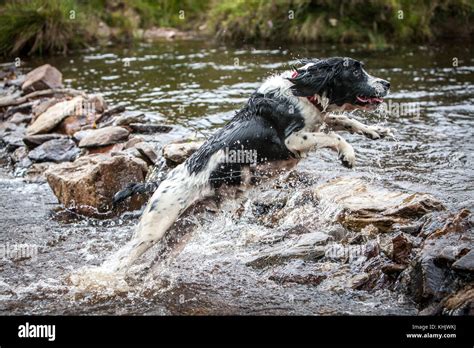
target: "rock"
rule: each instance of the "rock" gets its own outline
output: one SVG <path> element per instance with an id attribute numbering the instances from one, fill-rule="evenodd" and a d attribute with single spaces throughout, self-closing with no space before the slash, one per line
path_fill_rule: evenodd
<path id="1" fill-rule="evenodd" d="M 125 106 L 123 105 L 116 105 L 112 107 L 111 107 L 103 112 L 100 116 L 97 121 L 103 124 L 103 126 L 109 125 L 113 125 L 113 123 L 112 116 L 125 111 Z"/>
<path id="2" fill-rule="evenodd" d="M 32 160 L 36 162 L 53 162 L 57 163 L 69 161 L 73 161 L 79 154 L 80 150 L 72 140 L 67 138 L 60 138 L 47 141 L 37 147 L 28 153 L 28 157 Z"/>
<path id="3" fill-rule="evenodd" d="M 50 99 L 45 99 L 41 101 L 37 104 L 32 107 L 33 120 L 34 120 L 40 115 L 46 111 L 46 110 L 62 100 L 55 98 L 48 98 Z"/>
<path id="4" fill-rule="evenodd" d="M 354 276 L 349 280 L 349 286 L 353 289 L 361 289 L 370 279 L 370 278 L 369 274 L 365 273 L 361 273 Z"/>
<path id="5" fill-rule="evenodd" d="M 166 133 L 170 132 L 173 128 L 173 127 L 166 125 L 150 124 L 132 123 L 128 125 L 134 132 L 139 133 L 147 134 L 162 133 Z"/>
<path id="6" fill-rule="evenodd" d="M 280 243 L 275 246 L 262 251 L 246 262 L 247 265 L 258 268 L 262 268 L 284 262 L 290 259 L 295 259 L 297 258 L 307 260 L 314 260 L 323 257 L 325 254 L 326 247 L 324 246 L 330 238 L 330 236 L 321 232 L 313 232 L 302 235 L 292 244 L 289 242 Z"/>
<path id="7" fill-rule="evenodd" d="M 466 245 L 455 246 L 453 245 L 449 245 L 445 247 L 444 247 L 439 254 L 436 259 L 436 263 L 450 265 L 454 263 L 461 255 L 465 255 L 470 250 L 466 248 Z"/>
<path id="8" fill-rule="evenodd" d="M 139 153 L 141 158 L 146 161 L 149 165 L 153 165 L 158 161 L 159 155 L 155 150 L 155 149 L 151 144 L 143 142 L 138 142 L 134 147 Z"/>
<path id="9" fill-rule="evenodd" d="M 114 119 L 113 124 L 113 125 L 120 126 L 124 126 L 128 125 L 132 123 L 142 123 L 147 122 L 147 120 L 144 112 L 138 111 L 125 111 L 119 116 Z"/>
<path id="10" fill-rule="evenodd" d="M 124 144 L 124 149 L 128 149 L 136 147 L 134 146 L 144 141 L 141 137 L 133 136 L 135 137 L 130 137 L 128 141 Z"/>
<path id="11" fill-rule="evenodd" d="M 89 95 L 88 102 L 87 100 L 89 107 L 89 111 L 94 111 L 97 113 L 104 113 L 108 106 L 105 100 L 102 95 L 98 94 L 93 94 L 95 95 Z"/>
<path id="12" fill-rule="evenodd" d="M 50 107 L 44 112 L 38 116 L 36 120 L 28 127 L 27 132 L 28 135 L 32 135 L 36 134 L 45 133 L 53 129 L 67 117 L 76 113 L 76 111 L 81 109 L 85 98 L 78 96 L 70 100 L 59 102 Z"/>
<path id="13" fill-rule="evenodd" d="M 28 181 L 37 182 L 45 182 L 45 179 L 43 173 L 47 170 L 52 166 L 56 165 L 55 163 L 49 162 L 43 162 L 39 163 L 34 163 L 26 169 L 25 177 Z"/>
<path id="14" fill-rule="evenodd" d="M 180 143 L 174 143 L 168 144 L 164 146 L 162 152 L 163 156 L 167 161 L 171 165 L 176 165 L 182 163 L 193 153 L 198 149 L 199 149 L 204 142 L 202 141 L 192 141 L 194 142 Z"/>
<path id="15" fill-rule="evenodd" d="M 407 268 L 407 266 L 402 264 L 390 263 L 383 265 L 381 269 L 383 273 L 390 275 L 393 274 L 398 274 L 400 273 Z"/>
<path id="16" fill-rule="evenodd" d="M 38 90 L 59 88 L 63 87 L 62 80 L 62 75 L 60 71 L 48 64 L 45 64 L 29 72 L 26 76 L 25 82 L 22 85 L 22 89 L 24 93 L 29 93 Z"/>
<path id="17" fill-rule="evenodd" d="M 71 163 L 65 163 L 57 165 L 49 169 L 45 174 L 48 182 L 54 193 L 62 204 L 66 207 L 83 214 L 96 216 L 109 211 L 112 207 L 112 200 L 115 193 L 125 188 L 129 183 L 136 182 L 143 182 L 146 175 L 146 167 L 137 159 L 122 155 L 112 156 L 99 154 L 97 155 L 89 155 L 82 157 Z M 131 210 L 138 208 L 144 203 L 143 198 L 137 195 L 132 198 Z"/>
<path id="18" fill-rule="evenodd" d="M 148 41 L 163 40 L 172 40 L 176 38 L 185 39 L 193 37 L 190 33 L 181 31 L 177 29 L 172 28 L 160 27 L 153 27 L 144 31 L 143 35 L 143 39 Z"/>
<path id="19" fill-rule="evenodd" d="M 459 271 L 474 272 L 474 250 L 469 251 L 466 255 L 465 255 L 455 262 L 453 263 L 452 268 Z"/>
<path id="20" fill-rule="evenodd" d="M 406 264 L 410 261 L 410 257 L 412 249 L 412 244 L 410 240 L 402 233 L 400 233 L 392 239 L 392 253 L 389 257 L 395 262 L 401 264 Z"/>
<path id="21" fill-rule="evenodd" d="M 40 134 L 27 136 L 23 138 L 23 141 L 26 146 L 30 149 L 32 149 L 46 142 L 54 139 L 58 139 L 67 138 L 67 136 L 61 134 L 53 133 L 49 133 L 47 134 Z"/>
<path id="22" fill-rule="evenodd" d="M 426 237 L 421 246 L 421 250 L 406 271 L 402 273 L 401 283 L 406 285 L 407 294 L 417 302 L 427 305 L 433 302 L 438 302 L 443 298 L 455 292 L 467 282 L 459 274 L 469 272 L 470 257 L 465 250 L 471 250 L 472 239 L 470 229 L 472 228 L 469 211 L 462 210 L 456 214 L 447 214 L 433 215 L 425 224 L 419 235 Z M 461 258 L 452 264 L 453 257 Z M 458 247 L 458 251 L 451 250 L 452 246 Z M 439 229 L 440 219 L 444 221 Z M 461 261 L 463 257 L 467 257 L 465 261 Z M 460 263 L 455 266 L 456 262 Z"/>
<path id="23" fill-rule="evenodd" d="M 16 113 L 8 120 L 11 122 L 17 124 L 23 123 L 27 123 L 31 121 L 32 117 L 31 115 L 26 115 L 22 113 Z"/>
<path id="24" fill-rule="evenodd" d="M 62 134 L 71 136 L 75 134 L 76 132 L 80 131 L 82 127 L 86 125 L 88 122 L 87 118 L 83 116 L 69 116 L 62 120 L 61 123 L 55 128 L 55 132 Z"/>
<path id="25" fill-rule="evenodd" d="M 253 213 L 257 216 L 266 215 L 275 210 L 280 209 L 284 207 L 287 201 L 288 197 L 284 192 L 280 190 L 271 189 L 267 190 L 257 197 L 253 202 Z"/>
<path id="26" fill-rule="evenodd" d="M 79 147 L 83 147 L 87 148 L 92 147 L 97 147 L 109 145 L 124 141 L 128 139 L 129 133 L 125 128 L 116 126 L 108 126 L 110 127 L 99 128 L 101 129 L 92 130 L 88 133 L 81 139 L 79 143 Z"/>
<path id="27" fill-rule="evenodd" d="M 315 190 L 316 197 L 320 200 L 331 201 L 335 203 L 341 208 L 341 212 L 337 216 L 338 221 L 348 229 L 359 231 L 365 227 L 371 224 L 378 228 L 382 232 L 387 232 L 391 230 L 393 225 L 405 225 L 410 224 L 415 220 L 430 212 L 444 209 L 443 205 L 431 195 L 419 193 L 411 194 L 393 191 L 374 187 L 364 182 L 363 180 L 354 178 L 338 178 L 326 183 L 318 186 Z"/>
<path id="28" fill-rule="evenodd" d="M 95 130 L 93 129 L 84 129 L 86 130 L 81 130 L 73 134 L 72 138 L 77 142 L 79 143 L 83 138 L 89 135 L 94 133 Z"/>
<path id="29" fill-rule="evenodd" d="M 313 263 L 308 263 L 303 260 L 295 260 L 283 265 L 272 268 L 270 276 L 267 278 L 280 284 L 292 283 L 310 285 L 317 286 L 329 276 L 324 272 L 316 265 Z"/>
<path id="30" fill-rule="evenodd" d="M 26 79 L 26 75 L 21 75 L 16 78 L 9 80 L 6 81 L 5 84 L 6 87 L 11 86 L 13 86 L 17 88 L 21 88 Z"/>
<path id="31" fill-rule="evenodd" d="M 443 300 L 441 306 L 441 313 L 432 313 L 433 315 L 437 314 L 448 315 L 461 315 L 474 316 L 474 286 L 471 284 L 460 290 L 459 291 Z"/>
<path id="32" fill-rule="evenodd" d="M 98 27 L 96 31 L 95 30 L 95 34 L 99 39 L 103 40 L 107 40 L 110 39 L 111 33 L 110 27 L 105 23 L 106 22 L 101 21 L 98 23 Z"/>
<path id="33" fill-rule="evenodd" d="M 11 158 L 15 164 L 21 161 L 28 156 L 28 152 L 25 146 L 21 146 L 21 147 L 16 148 L 14 152 L 11 154 Z"/>
<path id="34" fill-rule="evenodd" d="M 19 113 L 29 115 L 32 113 L 33 107 L 39 103 L 39 101 L 35 100 L 34 100 L 30 102 L 27 102 L 9 107 L 4 114 L 4 118 L 8 118 L 12 116 L 16 113 Z"/>
<path id="35" fill-rule="evenodd" d="M 69 116 L 62 120 L 60 124 L 56 127 L 55 131 L 59 133 L 69 135 L 73 135 L 82 129 L 87 128 L 96 128 L 96 122 L 100 115 L 99 114 L 103 113 L 107 106 L 102 96 L 98 95 L 94 95 L 88 98 L 82 105 L 81 109 L 77 109 L 74 115 Z"/>
<path id="36" fill-rule="evenodd" d="M 96 154 L 100 153 L 104 154 L 107 153 L 120 152 L 124 147 L 124 143 L 116 143 L 118 144 L 113 144 L 99 147 L 95 147 L 87 148 L 87 153 L 90 154 Z"/>
<path id="37" fill-rule="evenodd" d="M 22 140 L 24 136 L 26 128 L 23 123 L 18 125 L 13 123 L 8 122 L 4 122 L 1 126 L 0 133 L 0 138 L 6 145 L 7 151 L 14 151 L 15 149 L 24 145 Z"/>

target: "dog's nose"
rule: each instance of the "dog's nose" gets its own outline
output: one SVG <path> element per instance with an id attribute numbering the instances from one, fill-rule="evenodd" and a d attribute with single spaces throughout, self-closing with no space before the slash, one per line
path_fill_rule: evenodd
<path id="1" fill-rule="evenodd" d="M 390 89 L 390 82 L 382 79 L 381 78 L 380 82 L 387 90 Z"/>

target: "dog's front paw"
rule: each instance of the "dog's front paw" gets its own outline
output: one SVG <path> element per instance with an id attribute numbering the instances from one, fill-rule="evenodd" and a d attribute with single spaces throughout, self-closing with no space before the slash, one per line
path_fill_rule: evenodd
<path id="1" fill-rule="evenodd" d="M 375 140 L 383 138 L 387 136 L 393 137 L 393 133 L 391 129 L 389 128 L 382 127 L 376 126 L 368 126 L 363 132 L 365 136 L 373 140 Z"/>
<path id="2" fill-rule="evenodd" d="M 340 151 L 339 158 L 341 160 L 342 165 L 348 168 L 352 168 L 355 164 L 356 158 L 355 153 L 352 147 L 345 149 L 345 151 L 341 152 Z"/>

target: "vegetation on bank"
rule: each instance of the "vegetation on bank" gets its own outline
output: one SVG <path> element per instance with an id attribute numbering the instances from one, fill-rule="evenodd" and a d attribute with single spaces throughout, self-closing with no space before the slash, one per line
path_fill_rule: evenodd
<path id="1" fill-rule="evenodd" d="M 202 34 L 230 42 L 258 42 L 262 41 L 299 42 L 324 42 L 339 43 L 360 42 L 372 47 L 383 47 L 396 42 L 423 42 L 446 38 L 469 38 L 474 32 L 474 3 L 470 0 L 348 0 L 134 0 L 0 0 L 0 53 L 12 56 L 24 54 L 66 53 L 70 49 L 102 41 L 128 41 L 142 37 L 143 30 L 154 27 L 172 27 L 184 30 L 197 30 Z"/>

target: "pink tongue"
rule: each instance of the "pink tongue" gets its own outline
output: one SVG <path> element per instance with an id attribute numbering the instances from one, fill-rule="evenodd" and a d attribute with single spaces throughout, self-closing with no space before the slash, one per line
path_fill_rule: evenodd
<path id="1" fill-rule="evenodd" d="M 381 104 L 382 100 L 381 98 L 363 98 L 358 96 L 356 97 L 358 101 L 365 103 L 370 102 L 368 103 L 380 102 Z"/>

